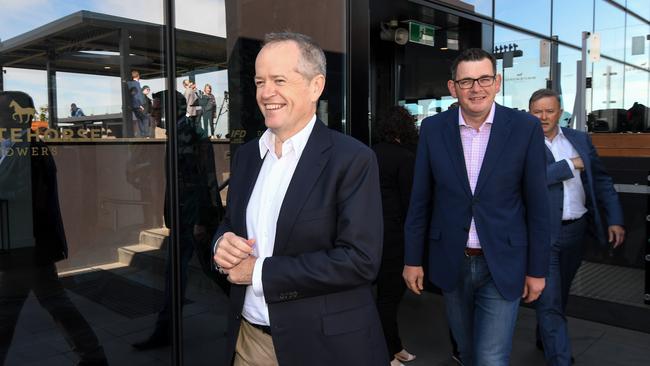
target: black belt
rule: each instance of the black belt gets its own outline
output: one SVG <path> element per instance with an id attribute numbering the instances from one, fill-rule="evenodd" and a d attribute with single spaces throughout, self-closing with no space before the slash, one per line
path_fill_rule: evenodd
<path id="1" fill-rule="evenodd" d="M 581 217 L 576 219 L 562 220 L 562 225 L 569 225 L 574 223 L 582 219 L 584 217 Z"/>
<path id="2" fill-rule="evenodd" d="M 269 326 L 252 323 L 244 318 L 245 317 L 242 317 L 243 321 L 244 321 L 253 327 L 259 330 L 268 335 L 271 335 L 271 327 Z"/>

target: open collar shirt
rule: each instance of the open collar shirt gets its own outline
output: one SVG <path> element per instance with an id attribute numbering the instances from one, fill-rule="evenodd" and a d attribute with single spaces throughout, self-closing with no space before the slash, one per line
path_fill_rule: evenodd
<path id="1" fill-rule="evenodd" d="M 493 102 L 491 109 L 486 119 L 477 130 L 467 124 L 462 114 L 461 108 L 458 109 L 459 118 L 458 118 L 466 170 L 472 193 L 474 193 L 479 175 L 489 140 L 495 112 L 495 103 Z M 472 216 L 470 226 L 468 240 L 466 244 L 467 248 L 481 248 L 474 219 Z"/>
<path id="2" fill-rule="evenodd" d="M 273 255 L 275 243 L 277 221 L 282 204 L 300 158 L 315 124 L 316 116 L 314 115 L 305 127 L 292 137 L 283 142 L 281 158 L 275 153 L 275 135 L 268 129 L 260 136 L 259 147 L 260 158 L 264 160 L 249 201 L 246 212 L 246 223 L 248 238 L 255 239 L 253 254 L 257 257 L 252 276 L 252 285 L 247 286 L 242 316 L 251 323 L 262 325 L 270 325 L 268 309 L 264 296 L 262 281 L 262 270 L 264 259 Z"/>

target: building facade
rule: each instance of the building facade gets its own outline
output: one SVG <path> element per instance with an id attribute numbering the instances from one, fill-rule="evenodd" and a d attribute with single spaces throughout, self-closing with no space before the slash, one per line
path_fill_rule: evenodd
<path id="1" fill-rule="evenodd" d="M 289 30 L 313 36 L 326 52 L 328 81 L 316 113 L 329 126 L 371 145 L 377 115 L 392 105 L 404 105 L 419 121 L 447 109 L 454 101 L 447 89 L 451 63 L 461 50 L 476 46 L 495 53 L 503 80 L 497 103 L 526 111 L 531 93 L 547 86 L 561 93 L 565 125 L 588 130 L 617 186 L 625 212 L 628 236 L 622 248 L 608 251 L 597 248 L 590 238 L 585 244 L 585 260 L 572 291 L 578 305 L 569 310 L 571 315 L 650 333 L 650 39 L 650 3 L 646 0 L 465 0 L 174 0 L 62 2 L 44 1 L 3 2 L 0 19 L 0 129 L 4 140 L 0 168 L 1 271 L 8 273 L 35 267 L 15 259 L 41 245 L 32 234 L 60 218 L 66 257 L 47 259 L 56 265 L 56 276 L 48 278 L 64 288 L 64 295 L 93 330 L 112 364 L 159 362 L 166 364 L 220 364 L 218 357 L 224 343 L 227 285 L 210 269 L 210 238 L 225 202 L 232 153 L 265 130 L 255 99 L 254 62 L 265 32 Z M 63 341 L 66 331 L 48 319 L 49 301 L 26 296 L 12 311 L 17 323 L 3 326 L 6 364 L 73 362 L 77 357 Z M 153 352 L 137 352 L 129 345 L 147 337 L 166 320 L 171 344 Z M 43 202 L 32 190 L 21 191 L 35 181 L 37 164 L 44 164 L 54 185 Z M 29 133 L 41 135 L 46 145 L 33 146 L 26 142 Z M 3 294 L 17 289 L 0 279 Z M 34 343 L 49 352 L 29 352 Z M 18 168 L 7 179 L 9 161 Z M 585 42 L 584 71 L 579 64 Z M 583 119 L 570 118 L 584 110 Z"/>

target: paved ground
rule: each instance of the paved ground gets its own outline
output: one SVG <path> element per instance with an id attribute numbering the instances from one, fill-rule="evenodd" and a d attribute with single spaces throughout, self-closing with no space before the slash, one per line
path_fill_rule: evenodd
<path id="1" fill-rule="evenodd" d="M 101 305 L 70 292 L 70 296 L 95 330 L 106 351 L 111 365 L 169 365 L 169 348 L 145 352 L 138 352 L 129 347 L 132 342 L 143 339 L 149 334 L 155 318 L 154 314 L 132 319 L 118 314 Z M 650 365 L 650 334 L 633 331 L 577 319 L 571 318 L 570 325 L 576 365 L 621 365 L 632 366 Z M 405 297 L 400 314 L 403 341 L 410 351 L 419 357 L 410 366 L 454 365 L 450 358 L 451 353 L 441 297 L 428 293 L 420 297 L 409 294 Z M 225 321 L 226 297 L 211 288 L 204 286 L 192 286 L 187 295 L 194 302 L 185 307 L 184 350 L 186 365 L 204 365 L 219 366 L 224 363 L 218 360 L 218 356 L 224 345 L 223 333 Z M 22 312 L 6 365 L 35 366 L 73 365 L 76 360 L 75 354 L 71 351 L 46 312 L 31 294 Z M 517 325 L 511 365 L 544 366 L 542 354 L 534 347 L 534 312 L 522 307 Z M 120 267 L 116 268 L 105 268 L 155 288 L 162 288 L 162 279 L 152 277 L 142 270 Z"/>

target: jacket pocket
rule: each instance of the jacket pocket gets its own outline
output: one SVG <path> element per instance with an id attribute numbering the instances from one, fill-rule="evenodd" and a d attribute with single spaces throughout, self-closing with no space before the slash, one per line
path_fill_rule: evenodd
<path id="1" fill-rule="evenodd" d="M 363 329 L 368 327 L 370 323 L 370 316 L 376 311 L 372 308 L 376 305 L 372 304 L 369 306 L 364 306 L 349 310 L 323 316 L 322 320 L 323 324 L 323 333 L 326 335 L 338 335 L 352 332 Z"/>

